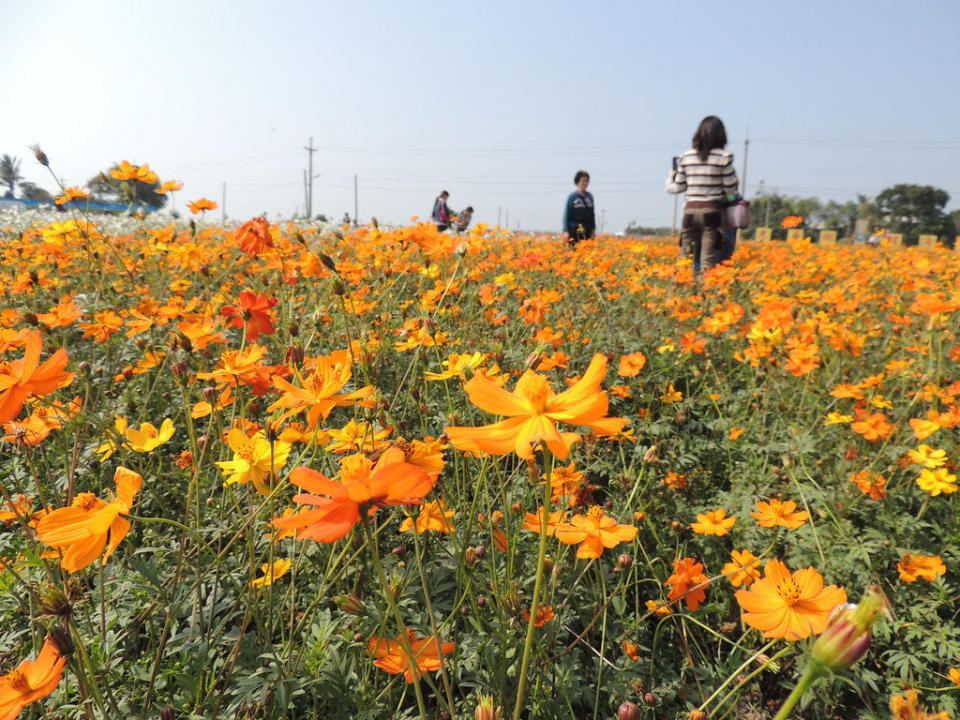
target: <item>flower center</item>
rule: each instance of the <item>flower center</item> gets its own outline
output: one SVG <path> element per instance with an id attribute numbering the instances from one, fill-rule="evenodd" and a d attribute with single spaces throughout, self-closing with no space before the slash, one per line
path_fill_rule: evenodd
<path id="1" fill-rule="evenodd" d="M 587 516 L 591 519 L 595 520 L 599 520 L 604 517 L 604 511 L 603 506 L 595 505 L 590 507 L 588 511 Z"/>
<path id="2" fill-rule="evenodd" d="M 94 493 L 88 492 L 83 492 L 74 497 L 73 506 L 80 508 L 83 510 L 90 510 L 94 508 L 97 503 L 98 498 Z"/>
<path id="3" fill-rule="evenodd" d="M 18 669 L 13 669 L 6 677 L 10 687 L 19 694 L 29 690 L 29 683 L 25 674 Z"/>
<path id="4" fill-rule="evenodd" d="M 237 455 L 249 463 L 253 464 L 255 460 L 255 449 L 252 442 L 242 442 L 236 450 Z"/>
<path id="5" fill-rule="evenodd" d="M 787 578 L 780 582 L 777 587 L 777 592 L 787 605 L 793 605 L 799 600 L 801 593 L 801 589 L 797 582 L 792 578 Z"/>

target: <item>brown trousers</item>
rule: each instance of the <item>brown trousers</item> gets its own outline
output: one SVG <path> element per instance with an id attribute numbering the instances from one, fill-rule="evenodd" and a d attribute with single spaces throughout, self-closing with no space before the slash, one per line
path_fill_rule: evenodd
<path id="1" fill-rule="evenodd" d="M 692 258 L 696 267 L 699 258 L 699 267 L 703 269 L 710 268 L 722 262 L 724 241 L 722 222 L 723 218 L 723 208 L 719 202 L 688 202 L 684 208 L 681 229 L 681 243 L 684 255 Z"/>

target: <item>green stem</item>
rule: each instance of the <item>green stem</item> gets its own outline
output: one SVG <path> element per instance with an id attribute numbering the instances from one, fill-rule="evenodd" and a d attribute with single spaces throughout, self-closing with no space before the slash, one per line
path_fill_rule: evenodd
<path id="1" fill-rule="evenodd" d="M 513 716 L 513 720 L 519 720 L 524 702 L 527 689 L 527 677 L 531 656 L 541 589 L 543 584 L 544 569 L 548 536 L 547 531 L 551 502 L 552 488 L 549 479 L 552 472 L 553 456 L 548 449 L 544 449 L 545 461 L 545 466 L 544 470 L 547 480 L 543 485 L 544 489 L 537 568 L 528 624 L 521 665 L 517 695 Z"/>
<path id="2" fill-rule="evenodd" d="M 786 720 L 790 715 L 793 709 L 808 689 L 810 689 L 815 682 L 819 678 L 819 674 L 811 663 L 807 668 L 804 674 L 779 711 L 774 720 Z"/>

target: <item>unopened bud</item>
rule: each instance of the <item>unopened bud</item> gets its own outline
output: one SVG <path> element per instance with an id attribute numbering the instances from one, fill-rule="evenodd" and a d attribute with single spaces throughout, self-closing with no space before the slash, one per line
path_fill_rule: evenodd
<path id="1" fill-rule="evenodd" d="M 833 608 L 827 620 L 827 627 L 811 648 L 810 655 L 814 667 L 822 674 L 829 672 L 840 672 L 850 667 L 865 654 L 871 643 L 873 626 L 888 603 L 880 590 L 870 587 L 866 592 L 859 605 L 844 603 Z"/>
<path id="2" fill-rule="evenodd" d="M 632 566 L 633 562 L 633 558 L 630 554 L 625 553 L 618 555 L 618 566 L 623 570 L 627 570 Z"/>
<path id="3" fill-rule="evenodd" d="M 478 704 L 475 710 L 475 720 L 501 720 L 502 716 L 500 707 L 495 707 L 493 697 L 481 695 L 478 699 Z"/>
<path id="4" fill-rule="evenodd" d="M 339 598 L 339 605 L 341 610 L 348 614 L 359 616 L 365 614 L 365 607 L 359 597 L 355 593 L 351 593 Z"/>
<path id="5" fill-rule="evenodd" d="M 634 703 L 629 701 L 625 701 L 618 707 L 617 716 L 618 720 L 638 720 L 641 716 L 641 709 Z"/>
<path id="6" fill-rule="evenodd" d="M 38 144 L 28 147 L 33 152 L 36 159 L 39 163 L 45 167 L 49 167 L 49 160 L 47 155 L 43 152 Z"/>
<path id="7" fill-rule="evenodd" d="M 690 711 L 689 716 L 689 720 L 706 720 L 707 716 L 705 712 L 699 709 L 695 709 Z"/>
<path id="8" fill-rule="evenodd" d="M 658 700 L 657 696 L 653 693 L 648 691 L 643 696 L 643 700 L 646 705 L 650 706 L 654 706 Z"/>

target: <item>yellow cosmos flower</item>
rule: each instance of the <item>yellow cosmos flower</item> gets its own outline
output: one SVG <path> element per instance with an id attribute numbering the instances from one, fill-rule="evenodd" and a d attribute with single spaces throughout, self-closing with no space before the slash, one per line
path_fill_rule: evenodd
<path id="1" fill-rule="evenodd" d="M 930 469 L 935 469 L 943 466 L 946 462 L 946 452 L 941 449 L 934 449 L 924 443 L 916 449 L 908 451 L 908 457 L 913 464 L 918 464 Z"/>
<path id="2" fill-rule="evenodd" d="M 663 403 L 673 403 L 683 401 L 683 393 L 675 389 L 673 384 L 671 383 L 668 388 L 660 398 Z"/>
<path id="3" fill-rule="evenodd" d="M 400 532 L 408 532 L 415 529 L 416 533 L 420 534 L 430 530 L 445 533 L 451 533 L 455 530 L 452 519 L 455 515 L 455 511 L 447 510 L 442 499 L 429 502 L 422 506 L 416 519 L 409 517 L 404 520 L 400 527 Z"/>
<path id="4" fill-rule="evenodd" d="M 278 440 L 271 444 L 266 438 L 264 433 L 259 431 L 249 438 L 240 428 L 232 428 L 227 435 L 227 442 L 234 454 L 233 459 L 215 463 L 227 475 L 223 485 L 253 483 L 260 494 L 269 495 L 269 489 L 263 480 L 270 474 L 276 473 L 285 465 L 291 445 Z"/>
<path id="5" fill-rule="evenodd" d="M 147 422 L 141 423 L 139 429 L 127 428 L 125 435 L 127 444 L 132 450 L 142 453 L 150 452 L 170 440 L 176 430 L 171 419 L 167 418 L 162 423 L 159 429 Z"/>
<path id="6" fill-rule="evenodd" d="M 691 528 L 696 534 L 722 536 L 727 534 L 729 530 L 737 522 L 735 517 L 726 518 L 725 509 L 721 508 L 705 513 L 701 513 L 697 515 L 697 521 L 691 524 Z"/>
<path id="7" fill-rule="evenodd" d="M 271 585 L 277 579 L 284 575 L 290 570 L 291 562 L 289 559 L 279 559 L 270 564 L 262 564 L 261 569 L 262 575 L 251 580 L 251 586 L 256 587 L 263 587 Z"/>
<path id="8" fill-rule="evenodd" d="M 950 473 L 944 468 L 938 468 L 933 470 L 924 468 L 921 472 L 916 481 L 919 487 L 934 496 L 938 495 L 942 493 L 949 494 L 957 491 L 958 487 L 956 483 L 958 477 Z"/>
<path id="9" fill-rule="evenodd" d="M 854 416 L 834 412 L 830 412 L 826 417 L 824 424 L 826 426 L 851 423 L 854 419 Z"/>

